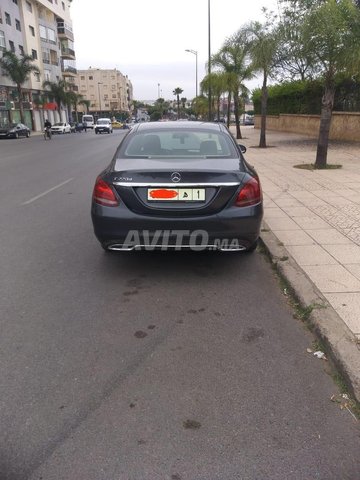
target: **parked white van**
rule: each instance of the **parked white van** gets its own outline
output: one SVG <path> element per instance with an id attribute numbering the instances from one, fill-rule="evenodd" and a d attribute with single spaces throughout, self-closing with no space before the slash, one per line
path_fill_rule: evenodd
<path id="1" fill-rule="evenodd" d="M 93 129 L 94 127 L 94 119 L 93 115 L 92 115 L 87 114 L 82 116 L 82 123 L 84 127 Z"/>

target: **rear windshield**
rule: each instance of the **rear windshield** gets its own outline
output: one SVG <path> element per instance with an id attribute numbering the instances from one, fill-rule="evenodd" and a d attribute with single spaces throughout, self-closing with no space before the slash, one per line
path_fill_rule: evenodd
<path id="1" fill-rule="evenodd" d="M 156 157 L 179 158 L 190 157 L 207 158 L 211 157 L 226 158 L 230 158 L 238 155 L 232 142 L 226 135 L 220 132 L 211 132 L 204 130 L 168 130 L 142 133 L 138 133 L 129 136 L 120 149 L 119 156 L 127 158 L 136 157 L 146 158 Z"/>

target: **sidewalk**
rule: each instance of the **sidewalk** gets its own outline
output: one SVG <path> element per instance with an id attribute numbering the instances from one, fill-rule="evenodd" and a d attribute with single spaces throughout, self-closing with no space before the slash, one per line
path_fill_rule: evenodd
<path id="1" fill-rule="evenodd" d="M 241 127 L 243 139 L 237 141 L 247 146 L 246 159 L 259 173 L 264 195 L 264 221 L 261 238 L 281 272 L 288 280 L 303 306 L 314 306 L 311 321 L 330 349 L 332 356 L 347 377 L 358 400 L 360 400 L 360 144 L 332 142 L 328 154 L 328 164 L 342 164 L 342 169 L 313 171 L 297 169 L 293 165 L 315 162 L 317 140 L 305 136 L 271 131 L 267 131 L 267 149 L 258 149 L 260 131 L 250 127 Z"/>

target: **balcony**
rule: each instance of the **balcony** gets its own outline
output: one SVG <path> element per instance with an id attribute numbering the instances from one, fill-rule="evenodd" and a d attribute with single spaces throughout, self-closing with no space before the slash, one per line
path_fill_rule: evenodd
<path id="1" fill-rule="evenodd" d="M 61 54 L 62 58 L 66 59 L 75 60 L 75 52 L 74 50 L 67 47 L 61 46 Z"/>
<path id="2" fill-rule="evenodd" d="M 67 66 L 65 67 L 64 67 L 62 71 L 62 75 L 65 77 L 73 77 L 77 75 L 77 69 L 75 67 Z"/>
<path id="3" fill-rule="evenodd" d="M 72 32 L 72 27 L 64 22 L 57 22 L 57 29 L 58 37 L 61 39 L 69 39 L 73 41 L 74 39 L 73 30 Z"/>

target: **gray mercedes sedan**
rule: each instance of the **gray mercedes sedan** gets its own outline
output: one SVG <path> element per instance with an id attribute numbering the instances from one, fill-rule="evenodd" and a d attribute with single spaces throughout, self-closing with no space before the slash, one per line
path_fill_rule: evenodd
<path id="1" fill-rule="evenodd" d="M 110 164 L 97 178 L 94 186 L 91 212 L 95 235 L 104 249 L 110 251 L 153 250 L 187 250 L 254 251 L 257 244 L 263 212 L 261 187 L 258 175 L 243 157 L 245 147 L 238 145 L 226 126 L 219 123 L 188 122 L 177 121 L 169 122 L 139 123 L 124 136 Z"/>

